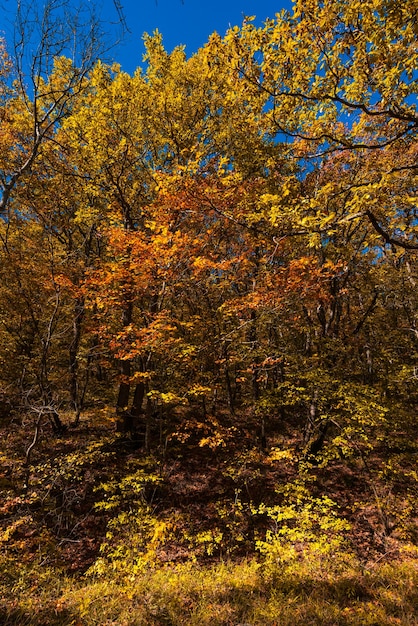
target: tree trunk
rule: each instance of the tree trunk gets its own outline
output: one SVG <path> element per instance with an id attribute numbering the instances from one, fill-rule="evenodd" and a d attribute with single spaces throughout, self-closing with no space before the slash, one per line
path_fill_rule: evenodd
<path id="1" fill-rule="evenodd" d="M 70 386 L 70 395 L 71 403 L 75 416 L 73 424 L 77 426 L 82 409 L 82 400 L 79 395 L 78 372 L 78 355 L 81 337 L 81 328 L 85 310 L 84 303 L 85 301 L 83 296 L 76 299 L 74 309 L 73 332 L 73 339 L 69 351 Z"/>
<path id="2" fill-rule="evenodd" d="M 130 412 L 128 411 L 130 391 L 131 361 L 122 359 L 119 361 L 120 375 L 120 379 L 118 396 L 116 405 L 117 425 L 117 431 L 124 433 L 128 432 L 132 430 L 132 418 Z M 128 302 L 124 309 L 122 316 L 122 324 L 124 328 L 132 322 L 133 307 L 132 302 Z"/>

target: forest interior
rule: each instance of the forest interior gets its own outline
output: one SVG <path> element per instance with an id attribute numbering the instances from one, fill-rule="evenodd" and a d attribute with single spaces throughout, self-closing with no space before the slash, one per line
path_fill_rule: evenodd
<path id="1" fill-rule="evenodd" d="M 47 0 L 45 4 L 18 2 L 13 39 L 0 42 L 0 623 L 5 626 L 410 626 L 418 623 L 418 297 L 417 106 L 418 50 L 418 0 L 299 0 L 259 27 L 250 16 L 222 37 L 215 33 L 189 58 L 181 45 L 168 53 L 158 32 L 144 36 L 144 62 L 132 76 L 106 60 L 108 39 L 90 1 L 76 8 L 72 0 Z"/>

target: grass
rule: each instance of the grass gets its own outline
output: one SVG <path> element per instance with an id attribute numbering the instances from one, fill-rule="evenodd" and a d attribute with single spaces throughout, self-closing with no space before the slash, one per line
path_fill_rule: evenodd
<path id="1" fill-rule="evenodd" d="M 57 571 L 38 568 L 26 571 L 22 568 L 16 577 L 3 578 L 1 589 L 0 619 L 3 626 L 236 626 L 241 623 L 256 626 L 394 626 L 411 626 L 418 623 L 418 559 L 412 554 L 392 562 L 378 562 L 365 568 L 353 559 L 342 558 L 338 568 L 334 566 L 340 555 L 334 555 L 332 563 L 313 566 L 308 556 L 284 570 L 278 565 L 274 568 L 254 559 L 204 565 L 190 562 L 181 565 L 152 567 L 138 575 L 114 575 L 111 569 L 100 577 L 69 578 Z"/>

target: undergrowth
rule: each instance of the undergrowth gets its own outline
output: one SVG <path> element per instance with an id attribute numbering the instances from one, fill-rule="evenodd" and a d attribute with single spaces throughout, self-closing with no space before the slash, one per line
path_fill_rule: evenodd
<path id="1" fill-rule="evenodd" d="M 0 626 L 307 626 L 412 626 L 418 623 L 418 567 L 415 452 L 370 449 L 365 470 L 363 456 L 318 458 L 315 465 L 300 457 L 292 439 L 279 432 L 271 437 L 269 450 L 263 450 L 245 437 L 237 437 L 225 446 L 212 447 L 174 440 L 163 450 L 155 448 L 152 454 L 135 447 L 134 442 L 109 433 L 108 424 L 92 423 L 58 438 L 45 437 L 30 466 L 30 487 L 26 491 L 21 487 L 26 471 L 17 453 L 22 446 L 19 432 L 9 429 L 9 448 L 4 454 L 0 515 Z"/>

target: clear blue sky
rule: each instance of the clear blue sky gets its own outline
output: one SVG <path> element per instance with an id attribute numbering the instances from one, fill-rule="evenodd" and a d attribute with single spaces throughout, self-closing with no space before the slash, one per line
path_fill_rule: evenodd
<path id="1" fill-rule="evenodd" d="M 106 38 L 110 43 L 121 37 L 120 16 L 130 31 L 125 33 L 120 44 L 111 49 L 106 61 L 117 61 L 124 71 L 131 73 L 141 64 L 144 51 L 142 37 L 144 32 L 152 33 L 157 29 L 161 32 L 166 49 L 170 51 L 178 45 L 185 45 L 188 57 L 207 41 L 211 33 L 217 31 L 222 37 L 230 27 L 242 24 L 244 16 L 256 15 L 256 24 L 260 25 L 268 18 L 272 18 L 283 9 L 290 9 L 293 0 L 197 0 L 69 0 L 70 5 L 75 9 L 81 5 L 88 7 L 95 6 L 98 10 L 103 29 L 107 34 Z M 13 38 L 11 32 L 16 13 L 17 0 L 0 0 L 0 35 L 4 35 L 10 45 Z M 58 0 L 22 0 L 22 6 L 42 11 L 42 7 L 50 2 L 59 6 Z"/>
<path id="2" fill-rule="evenodd" d="M 291 9 L 291 0 L 212 0 L 208 1 L 196 0 L 101 0 L 102 11 L 101 18 L 109 21 L 117 19 L 116 3 L 123 7 L 123 14 L 130 32 L 125 35 L 124 42 L 111 52 L 114 60 L 121 64 L 123 70 L 131 73 L 141 64 L 143 52 L 142 36 L 144 32 L 152 33 L 157 28 L 162 34 L 165 47 L 170 51 L 176 46 L 182 44 L 186 45 L 186 52 L 189 56 L 205 43 L 212 32 L 217 31 L 222 37 L 230 26 L 241 25 L 244 15 L 255 15 L 260 26 L 267 18 L 272 18 L 284 8 Z"/>

